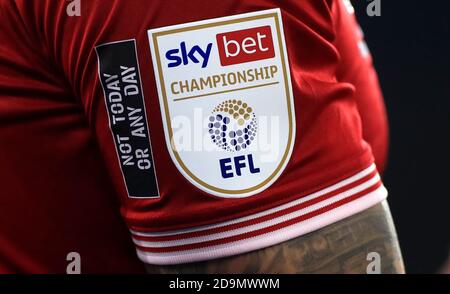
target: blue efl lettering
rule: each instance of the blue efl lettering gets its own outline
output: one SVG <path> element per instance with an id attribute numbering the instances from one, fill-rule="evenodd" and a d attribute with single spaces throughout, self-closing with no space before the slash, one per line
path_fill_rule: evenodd
<path id="1" fill-rule="evenodd" d="M 250 154 L 246 157 L 248 157 L 249 167 L 249 169 L 252 174 L 259 173 L 260 173 L 260 168 L 255 168 L 252 154 Z"/>
<path id="2" fill-rule="evenodd" d="M 242 175 L 241 170 L 242 168 L 246 167 L 245 160 L 245 156 L 236 156 L 238 157 L 234 157 L 234 160 L 236 172 L 237 175 L 240 176 Z"/>
<path id="3" fill-rule="evenodd" d="M 233 173 L 232 172 L 228 172 L 232 170 L 231 164 L 231 158 L 224 158 L 226 159 L 222 159 L 218 162 L 220 162 L 221 173 L 223 178 L 228 178 L 233 177 Z"/>

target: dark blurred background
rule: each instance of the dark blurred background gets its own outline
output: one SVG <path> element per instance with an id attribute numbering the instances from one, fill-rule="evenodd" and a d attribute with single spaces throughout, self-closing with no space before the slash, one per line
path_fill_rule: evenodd
<path id="1" fill-rule="evenodd" d="M 450 245 L 450 139 L 450 6 L 448 1 L 403 1 L 381 0 L 381 16 L 368 17 L 366 10 L 370 0 L 352 0 L 359 21 L 365 33 L 366 40 L 371 50 L 384 94 L 390 121 L 390 149 L 389 164 L 383 179 L 390 193 L 389 201 L 396 224 L 406 266 L 407 273 L 435 273 L 441 269 L 449 254 Z"/>

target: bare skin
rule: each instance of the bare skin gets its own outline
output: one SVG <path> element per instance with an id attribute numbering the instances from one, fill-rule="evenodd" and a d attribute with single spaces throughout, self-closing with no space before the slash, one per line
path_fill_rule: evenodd
<path id="1" fill-rule="evenodd" d="M 147 265 L 147 272 L 152 273 L 168 274 L 209 273 L 247 273 L 251 274 L 266 273 L 321 273 L 325 274 L 352 273 L 365 274 L 370 261 L 367 261 L 367 253 L 376 252 L 381 255 L 381 273 L 389 274 L 404 273 L 404 267 L 395 229 L 388 205 L 385 200 L 384 202 L 355 215 L 316 231 L 268 248 L 236 256 L 196 263 L 168 266 Z"/>

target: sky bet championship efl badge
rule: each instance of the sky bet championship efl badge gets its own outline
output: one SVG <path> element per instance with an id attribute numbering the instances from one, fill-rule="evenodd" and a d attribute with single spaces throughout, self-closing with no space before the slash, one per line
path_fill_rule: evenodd
<path id="1" fill-rule="evenodd" d="M 181 173 L 193 184 L 204 191 L 217 196 L 231 198 L 251 196 L 269 187 L 282 173 L 291 155 L 295 134 L 295 116 L 289 69 L 280 10 L 274 9 L 257 12 L 196 22 L 149 30 L 148 32 L 164 125 L 166 142 L 173 161 Z"/>

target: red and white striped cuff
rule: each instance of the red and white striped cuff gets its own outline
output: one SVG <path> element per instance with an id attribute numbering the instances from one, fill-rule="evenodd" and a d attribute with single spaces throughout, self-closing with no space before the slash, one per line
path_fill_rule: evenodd
<path id="1" fill-rule="evenodd" d="M 150 264 L 165 265 L 195 262 L 240 254 L 274 245 L 316 230 L 364 210 L 384 200 L 387 196 L 387 192 L 382 183 L 374 163 L 370 167 L 344 180 L 324 189 L 291 202 L 248 216 L 220 223 L 181 230 L 153 233 L 132 231 L 133 240 L 137 247 L 138 256 L 142 261 Z"/>

